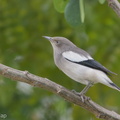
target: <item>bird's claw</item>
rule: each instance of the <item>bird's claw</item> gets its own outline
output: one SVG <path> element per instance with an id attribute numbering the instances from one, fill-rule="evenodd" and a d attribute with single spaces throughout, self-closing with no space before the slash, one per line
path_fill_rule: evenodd
<path id="1" fill-rule="evenodd" d="M 72 92 L 78 95 L 80 93 L 76 92 L 73 88 Z"/>
<path id="2" fill-rule="evenodd" d="M 73 93 L 79 96 L 82 100 L 82 102 L 89 101 L 90 99 L 91 98 L 86 96 L 82 93 L 77 92 L 74 90 L 72 90 Z"/>
<path id="3" fill-rule="evenodd" d="M 83 94 L 79 94 L 80 98 L 81 96 L 82 102 L 89 101 L 90 99 L 90 97 L 88 97 Z"/>

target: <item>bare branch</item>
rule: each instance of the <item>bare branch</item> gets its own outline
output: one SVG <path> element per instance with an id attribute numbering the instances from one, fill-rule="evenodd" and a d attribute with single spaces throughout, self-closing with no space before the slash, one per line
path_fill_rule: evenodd
<path id="1" fill-rule="evenodd" d="M 97 118 L 101 118 L 107 120 L 120 120 L 120 115 L 116 113 L 113 111 L 108 110 L 94 102 L 91 99 L 89 100 L 84 99 L 84 102 L 82 101 L 83 99 L 79 96 L 69 90 L 58 84 L 47 79 L 48 78 L 43 78 L 32 74 L 26 71 L 22 71 L 14 69 L 10 67 L 6 66 L 2 64 L 0 64 L 0 74 L 5 77 L 9 78 L 13 80 L 22 82 L 27 83 L 33 86 L 43 88 L 56 94 L 62 97 L 69 102 L 70 102 L 82 107 L 83 108 L 89 111 L 94 114 Z"/>
<path id="2" fill-rule="evenodd" d="M 107 0 L 108 4 L 116 13 L 120 18 L 120 3 L 116 0 Z"/>

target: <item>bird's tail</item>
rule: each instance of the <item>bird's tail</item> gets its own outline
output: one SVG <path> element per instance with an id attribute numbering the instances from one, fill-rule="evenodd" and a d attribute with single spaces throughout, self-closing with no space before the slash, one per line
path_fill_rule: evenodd
<path id="1" fill-rule="evenodd" d="M 100 83 L 107 85 L 107 86 L 117 90 L 120 91 L 120 87 L 119 87 L 108 78 L 106 79 L 105 77 L 105 81 L 103 81 Z"/>
<path id="2" fill-rule="evenodd" d="M 119 87 L 115 84 L 112 82 L 108 83 L 110 84 L 109 88 L 110 87 L 119 91 L 120 91 L 120 87 Z"/>

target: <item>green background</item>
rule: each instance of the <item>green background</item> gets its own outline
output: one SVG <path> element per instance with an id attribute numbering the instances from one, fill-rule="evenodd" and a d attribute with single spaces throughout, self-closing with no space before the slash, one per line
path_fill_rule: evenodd
<path id="1" fill-rule="evenodd" d="M 81 91 L 83 88 L 85 86 L 74 81 L 73 81 L 61 72 L 55 65 L 53 59 L 52 51 L 52 47 L 48 41 L 41 36 L 63 36 L 68 38 L 78 46 L 87 51 L 98 61 L 106 67 L 112 71 L 117 73 L 117 76 L 111 76 L 111 78 L 119 87 L 120 85 L 120 31 L 120 19 L 106 3 L 102 5 L 97 1 L 91 1 L 87 0 L 85 3 L 85 14 L 86 16 L 84 24 L 81 25 L 74 28 L 69 25 L 66 21 L 63 13 L 58 13 L 54 8 L 52 0 L 0 0 L 0 63 L 4 64 L 11 67 L 22 70 L 26 70 L 36 75 L 47 78 L 71 90 L 74 89 L 77 91 Z M 6 114 L 7 116 L 5 120 L 67 120 L 98 120 L 92 114 L 80 107 L 66 101 L 62 98 L 48 91 L 44 90 L 40 88 L 35 88 L 30 86 L 26 84 L 21 84 L 20 82 L 16 82 L 6 78 L 0 77 L 0 118 L 2 120 L 1 115 Z M 87 96 L 90 96 L 92 100 L 105 107 L 116 112 L 120 113 L 120 94 L 119 92 L 101 84 L 96 84 L 87 92 Z"/>

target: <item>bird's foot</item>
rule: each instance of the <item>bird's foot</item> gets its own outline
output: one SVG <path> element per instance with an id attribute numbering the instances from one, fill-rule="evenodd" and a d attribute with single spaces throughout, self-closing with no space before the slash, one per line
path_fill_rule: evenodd
<path id="1" fill-rule="evenodd" d="M 82 101 L 83 102 L 91 100 L 90 99 L 90 97 L 88 97 L 81 93 L 79 93 L 77 94 L 81 97 Z"/>
<path id="2" fill-rule="evenodd" d="M 89 101 L 90 99 L 90 97 L 85 96 L 81 91 L 80 93 L 75 91 L 76 90 L 72 90 L 72 92 L 79 96 L 82 100 L 82 102 Z"/>
<path id="3" fill-rule="evenodd" d="M 77 92 L 73 89 L 72 91 L 73 93 L 78 95 L 80 93 L 78 92 Z"/>

